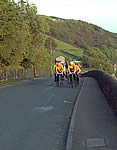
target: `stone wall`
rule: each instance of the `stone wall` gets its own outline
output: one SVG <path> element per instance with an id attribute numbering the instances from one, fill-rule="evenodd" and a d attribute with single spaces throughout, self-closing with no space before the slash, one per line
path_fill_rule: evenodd
<path id="1" fill-rule="evenodd" d="M 110 75 L 102 71 L 98 70 L 93 70 L 95 71 L 90 71 L 86 73 L 82 74 L 82 77 L 92 77 L 96 79 L 98 83 L 100 88 L 105 96 L 109 104 L 113 110 L 116 116 L 117 116 L 117 80 L 116 80 Z"/>

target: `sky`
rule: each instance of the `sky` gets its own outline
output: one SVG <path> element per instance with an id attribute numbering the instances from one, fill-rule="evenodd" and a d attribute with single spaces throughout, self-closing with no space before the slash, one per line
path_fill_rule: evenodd
<path id="1" fill-rule="evenodd" d="M 29 0 L 30 3 L 34 3 L 37 7 L 38 11 L 39 14 L 44 15 L 50 16 L 54 16 L 66 19 L 72 19 L 85 21 L 99 26 L 106 30 L 111 31 L 109 32 L 117 33 L 117 0 Z"/>

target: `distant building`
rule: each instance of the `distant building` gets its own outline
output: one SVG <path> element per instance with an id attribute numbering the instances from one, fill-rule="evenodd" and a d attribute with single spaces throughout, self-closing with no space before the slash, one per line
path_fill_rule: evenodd
<path id="1" fill-rule="evenodd" d="M 114 63 L 113 66 L 113 72 L 116 73 L 117 73 L 117 63 Z"/>
<path id="2" fill-rule="evenodd" d="M 112 65 L 114 74 L 116 74 L 117 72 L 117 63 L 115 62 L 113 62 Z"/>
<path id="3" fill-rule="evenodd" d="M 117 72 L 117 62 L 111 60 L 110 62 L 112 65 L 113 69 L 113 73 L 116 74 Z"/>
<path id="4" fill-rule="evenodd" d="M 75 60 L 74 62 L 76 65 L 76 63 L 81 65 L 82 63 L 82 61 L 79 61 Z"/>
<path id="5" fill-rule="evenodd" d="M 56 61 L 59 61 L 65 63 L 65 58 L 66 57 L 60 56 L 56 58 Z"/>

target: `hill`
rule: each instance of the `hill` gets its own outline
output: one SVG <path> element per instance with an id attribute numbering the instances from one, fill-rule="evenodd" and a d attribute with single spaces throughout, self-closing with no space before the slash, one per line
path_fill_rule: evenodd
<path id="1" fill-rule="evenodd" d="M 51 17 L 45 16 L 43 16 L 48 24 L 50 28 L 49 32 L 46 33 L 47 35 L 52 37 L 52 38 L 56 39 L 56 43 L 58 44 L 58 48 L 56 50 L 55 56 L 62 55 L 67 57 L 78 58 L 82 58 L 84 66 L 95 69 L 100 69 L 110 73 L 112 73 L 112 64 L 116 62 L 117 64 L 117 34 L 107 31 L 98 26 L 79 20 L 68 19 L 64 19 L 56 17 L 50 16 Z M 72 44 L 72 46 L 76 47 L 75 48 L 70 48 Z M 61 43 L 60 41 L 64 42 L 65 44 Z M 66 47 L 66 42 L 70 46 L 67 45 Z M 68 49 L 67 46 L 69 47 Z"/>
<path id="2" fill-rule="evenodd" d="M 112 40 L 115 44 L 117 48 L 117 34 L 112 33 L 105 30 L 98 26 L 79 20 L 67 19 L 63 19 L 55 17 L 49 17 L 45 16 L 46 20 L 48 23 L 50 27 L 50 31 L 47 34 L 55 38 L 70 44 L 77 47 L 85 48 L 87 46 L 99 47 L 104 44 L 106 44 L 108 40 Z"/>
<path id="3" fill-rule="evenodd" d="M 87 47 L 95 47 L 100 49 L 106 56 L 109 60 L 117 61 L 117 34 L 107 31 L 98 26 L 81 21 L 82 20 L 65 19 L 54 17 L 43 16 L 43 17 L 49 25 L 50 29 L 46 34 L 54 38 L 69 44 L 75 47 L 80 48 L 85 50 L 90 49 Z"/>
<path id="4" fill-rule="evenodd" d="M 64 58 L 68 58 L 79 59 L 80 60 L 83 55 L 83 50 L 80 48 L 75 47 L 69 44 L 56 39 L 55 40 L 56 44 L 57 42 L 57 48 L 55 50 L 55 57 L 60 56 L 60 55 L 66 57 Z"/>

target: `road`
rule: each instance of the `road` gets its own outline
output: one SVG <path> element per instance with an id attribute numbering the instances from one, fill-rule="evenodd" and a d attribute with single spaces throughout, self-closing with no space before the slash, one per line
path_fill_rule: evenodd
<path id="1" fill-rule="evenodd" d="M 18 83 L 14 85 L 0 88 L 0 150 L 64 150 L 65 146 L 66 139 L 68 127 L 72 110 L 76 97 L 77 96 L 83 81 L 83 79 L 80 80 L 80 85 L 75 88 L 70 88 L 66 80 L 63 87 L 59 88 L 54 85 L 53 79 L 44 78 L 44 79 L 35 80 Z"/>

